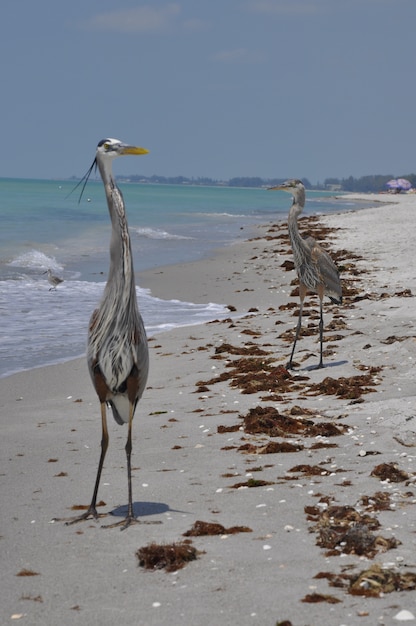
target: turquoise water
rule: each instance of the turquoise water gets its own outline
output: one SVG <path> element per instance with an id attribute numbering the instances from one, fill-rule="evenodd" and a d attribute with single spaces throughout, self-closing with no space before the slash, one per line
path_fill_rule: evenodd
<path id="1" fill-rule="evenodd" d="M 72 192 L 75 182 L 10 179 L 0 179 L 0 313 L 2 321 L 0 335 L 0 377 L 18 371 L 67 359 L 84 354 L 88 319 L 100 299 L 107 275 L 110 226 L 107 207 L 101 181 L 89 181 L 80 204 L 78 191 Z M 126 205 L 136 272 L 159 266 L 204 258 L 215 248 L 249 237 L 255 225 L 285 218 L 291 201 L 290 196 L 282 192 L 267 192 L 261 189 L 138 184 L 120 183 Z M 227 316 L 229 312 L 222 303 L 208 303 L 204 305 L 154 299 L 149 292 L 137 286 L 140 309 L 149 335 L 181 325 L 189 325 Z M 309 192 L 305 214 L 354 209 L 356 205 L 333 199 L 329 193 Z M 50 291 L 44 272 L 48 269 L 65 280 L 56 291 Z"/>

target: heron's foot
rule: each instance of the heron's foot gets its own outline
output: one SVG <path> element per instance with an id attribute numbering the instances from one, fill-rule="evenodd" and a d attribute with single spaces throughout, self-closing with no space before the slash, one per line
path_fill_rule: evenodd
<path id="1" fill-rule="evenodd" d="M 135 524 L 140 524 L 141 522 L 136 518 L 132 515 L 129 514 L 125 519 L 111 524 L 101 526 L 101 527 L 106 529 L 111 528 L 120 527 L 120 530 L 124 530 L 128 528 L 130 525 Z"/>
<path id="2" fill-rule="evenodd" d="M 90 506 L 87 511 L 79 516 L 70 519 L 66 521 L 66 525 L 72 525 L 72 524 L 87 520 L 92 518 L 96 520 L 100 517 L 103 517 L 107 514 L 99 514 L 94 506 Z"/>

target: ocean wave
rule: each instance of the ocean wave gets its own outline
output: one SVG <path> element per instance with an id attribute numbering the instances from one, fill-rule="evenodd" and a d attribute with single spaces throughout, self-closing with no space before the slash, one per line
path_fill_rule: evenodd
<path id="1" fill-rule="evenodd" d="M 57 261 L 55 257 L 46 255 L 47 254 L 35 249 L 30 250 L 30 251 L 20 254 L 6 265 L 13 267 L 24 268 L 32 270 L 41 270 L 45 271 L 50 269 L 54 272 L 58 272 L 63 271 L 63 266 Z"/>
<path id="2" fill-rule="evenodd" d="M 85 353 L 89 318 L 101 299 L 106 282 L 89 282 L 69 279 L 59 285 L 56 291 L 49 291 L 50 286 L 47 280 L 34 280 L 27 276 L 14 280 L 0 280 L 0 309 L 2 316 L 2 332 L 0 336 L 0 378 L 13 372 L 55 362 L 59 359 L 67 360 Z M 229 316 L 229 310 L 223 305 L 213 303 L 201 304 L 172 300 L 163 300 L 152 296 L 150 290 L 137 287 L 138 302 L 147 332 L 149 336 L 177 327 L 194 325 Z"/>
<path id="3" fill-rule="evenodd" d="M 229 218 L 236 219 L 234 218 L 241 219 L 247 219 L 247 214 L 230 213 L 225 211 L 223 212 L 192 212 L 192 216 L 198 217 L 206 219 L 231 219 Z"/>
<path id="4" fill-rule="evenodd" d="M 160 229 L 156 229 L 148 227 L 140 227 L 132 229 L 140 237 L 158 240 L 189 240 L 194 239 L 193 237 L 178 235 L 170 233 L 166 231 Z"/>

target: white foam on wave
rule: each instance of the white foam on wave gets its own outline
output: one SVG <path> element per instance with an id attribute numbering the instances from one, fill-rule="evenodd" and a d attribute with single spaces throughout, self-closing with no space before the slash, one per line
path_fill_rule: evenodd
<path id="1" fill-rule="evenodd" d="M 192 237 L 185 236 L 173 234 L 166 231 L 160 229 L 156 229 L 148 227 L 141 227 L 133 229 L 140 237 L 144 237 L 149 239 L 162 240 L 189 240 L 194 238 Z"/>
<path id="2" fill-rule="evenodd" d="M 0 376 L 8 375 L 14 372 L 73 358 L 85 353 L 89 318 L 101 299 L 106 282 L 90 282 L 74 280 L 67 280 L 58 286 L 57 291 L 49 291 L 50 286 L 47 281 L 34 280 L 29 277 L 24 277 L 17 280 L 8 280 L 0 281 L 0 308 L 2 319 L 2 332 L 0 336 Z M 229 311 L 225 306 L 213 303 L 199 304 L 154 298 L 148 289 L 136 288 L 141 313 L 149 336 L 177 327 L 194 325 L 229 316 Z"/>
<path id="3" fill-rule="evenodd" d="M 55 257 L 49 256 L 39 250 L 34 249 L 20 254 L 7 264 L 11 267 L 22 268 L 37 270 L 41 270 L 45 271 L 50 268 L 54 272 L 63 270 L 63 266 L 57 261 Z"/>
<path id="4" fill-rule="evenodd" d="M 247 215 L 243 214 L 231 213 L 223 211 L 225 212 L 193 212 L 192 217 L 200 217 L 210 219 L 230 219 L 228 218 L 236 219 L 234 218 L 243 219 L 247 219 Z"/>

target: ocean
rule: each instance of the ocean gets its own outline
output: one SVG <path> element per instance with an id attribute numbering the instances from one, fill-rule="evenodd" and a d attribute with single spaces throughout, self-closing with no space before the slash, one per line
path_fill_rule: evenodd
<path id="1" fill-rule="evenodd" d="M 79 204 L 79 190 L 72 193 L 76 181 L 10 179 L 0 179 L 0 311 L 1 319 L 0 342 L 0 378 L 19 371 L 67 360 L 84 355 L 89 317 L 101 298 L 108 270 L 108 249 L 111 229 L 103 187 L 100 180 L 90 180 Z M 291 197 L 283 192 L 267 193 L 264 189 L 120 183 L 126 205 L 136 273 L 146 269 L 204 258 L 215 249 L 252 236 L 255 225 L 285 219 L 291 202 Z M 230 316 L 224 302 L 200 304 L 154 298 L 150 292 L 137 286 L 140 310 L 149 336 L 178 326 L 191 325 Z M 305 215 L 357 209 L 354 203 L 337 199 L 325 192 L 308 192 Z M 51 291 L 45 272 L 49 269 L 64 280 L 55 291 Z"/>

